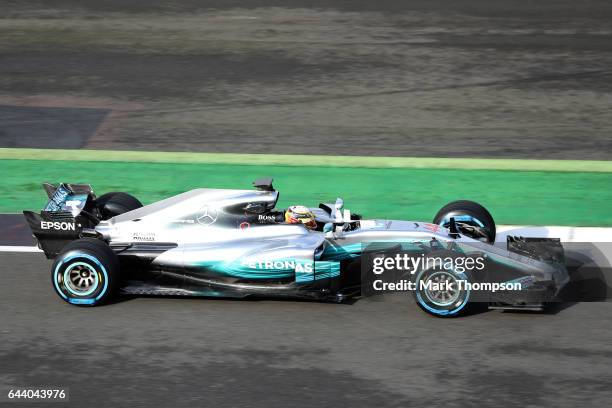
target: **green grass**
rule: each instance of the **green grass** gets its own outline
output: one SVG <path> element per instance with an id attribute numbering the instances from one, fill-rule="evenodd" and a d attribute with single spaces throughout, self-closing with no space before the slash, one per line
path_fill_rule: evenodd
<path id="1" fill-rule="evenodd" d="M 338 195 L 344 198 L 346 207 L 369 218 L 384 218 L 430 220 L 439 208 L 451 200 L 468 199 L 477 201 L 488 207 L 499 224 L 612 226 L 612 189 L 612 173 L 600 172 L 554 172 L 448 169 L 382 168 L 262 165 L 124 162 L 22 160 L 0 160 L 0 172 L 3 176 L 0 212 L 18 212 L 24 209 L 39 210 L 46 202 L 45 195 L 40 185 L 43 181 L 60 182 L 90 183 L 98 193 L 113 191 L 128 191 L 147 203 L 197 187 L 228 188 L 250 188 L 252 179 L 272 175 L 275 179 L 275 186 L 281 193 L 279 207 L 293 204 L 317 205 L 321 201 L 333 201 Z"/>

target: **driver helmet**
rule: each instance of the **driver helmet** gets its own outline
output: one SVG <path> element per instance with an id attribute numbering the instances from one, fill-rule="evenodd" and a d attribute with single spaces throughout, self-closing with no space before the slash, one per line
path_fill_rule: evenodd
<path id="1" fill-rule="evenodd" d="M 316 229 L 317 225 L 315 219 L 315 215 L 307 207 L 299 205 L 288 207 L 285 213 L 285 221 L 292 224 L 297 223 L 301 223 L 305 225 L 308 229 Z"/>

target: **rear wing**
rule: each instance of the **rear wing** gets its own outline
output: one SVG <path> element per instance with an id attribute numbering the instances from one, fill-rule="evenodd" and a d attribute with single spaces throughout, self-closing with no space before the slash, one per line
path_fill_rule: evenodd
<path id="1" fill-rule="evenodd" d="M 38 245 L 44 252 L 47 258 L 53 258 L 58 255 L 65 245 L 72 241 L 80 238 L 84 229 L 95 227 L 98 222 L 95 216 L 89 212 L 95 198 L 91 185 L 79 184 L 60 184 L 55 186 L 46 182 L 43 187 L 49 198 L 48 202 L 39 214 L 32 211 L 23 211 L 26 220 Z"/>

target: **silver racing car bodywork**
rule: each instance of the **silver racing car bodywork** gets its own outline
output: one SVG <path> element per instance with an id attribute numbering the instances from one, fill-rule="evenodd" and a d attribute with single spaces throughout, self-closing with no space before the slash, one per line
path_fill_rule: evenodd
<path id="1" fill-rule="evenodd" d="M 470 256 L 483 255 L 488 262 L 501 268 L 502 272 L 488 272 L 486 279 L 504 281 L 520 279 L 525 283 L 525 290 L 508 298 L 487 298 L 488 303 L 518 308 L 531 306 L 553 298 L 569 279 L 563 266 L 481 241 L 438 224 L 416 221 L 380 220 L 364 220 L 343 208 L 342 200 L 311 209 L 320 228 L 311 231 L 302 224 L 289 224 L 275 219 L 272 214 L 280 194 L 271 187 L 271 180 L 269 185 L 254 190 L 196 189 L 89 225 L 79 221 L 78 213 L 88 205 L 75 201 L 70 211 L 80 237 L 93 237 L 106 243 L 121 261 L 122 292 L 136 294 L 167 294 L 242 297 L 251 295 L 288 296 L 341 300 L 349 296 L 363 295 L 370 255 L 397 251 L 417 253 L 437 251 L 452 251 Z M 54 252 L 44 247 L 46 236 L 36 227 L 35 222 L 55 222 L 53 217 L 66 213 L 65 203 L 75 194 L 67 193 L 54 211 L 41 215 L 45 220 L 36 219 L 37 214 L 26 214 L 34 232 L 49 257 L 62 256 L 59 249 Z M 546 298 L 533 300 L 530 293 Z"/>

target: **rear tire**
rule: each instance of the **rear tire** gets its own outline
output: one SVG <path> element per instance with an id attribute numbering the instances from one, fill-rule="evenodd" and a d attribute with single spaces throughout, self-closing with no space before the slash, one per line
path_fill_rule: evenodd
<path id="1" fill-rule="evenodd" d="M 109 301 L 117 292 L 120 279 L 120 264 L 117 256 L 105 242 L 92 238 L 84 238 L 72 242 L 66 246 L 54 261 L 51 273 L 52 281 L 54 289 L 63 300 L 74 305 L 87 306 L 95 306 Z"/>
<path id="2" fill-rule="evenodd" d="M 476 202 L 465 200 L 460 200 L 449 203 L 439 210 L 433 219 L 433 223 L 448 228 L 450 221 L 450 217 L 454 218 L 457 223 L 464 223 L 479 228 L 486 236 L 484 239 L 489 243 L 495 242 L 496 232 L 496 226 L 493 218 L 486 208 Z M 479 240 L 483 238 L 475 235 L 471 237 Z"/>
<path id="3" fill-rule="evenodd" d="M 102 195 L 96 199 L 96 205 L 104 221 L 115 216 L 134 210 L 143 206 L 141 202 L 138 199 L 131 195 L 123 192 L 111 192 Z"/>

